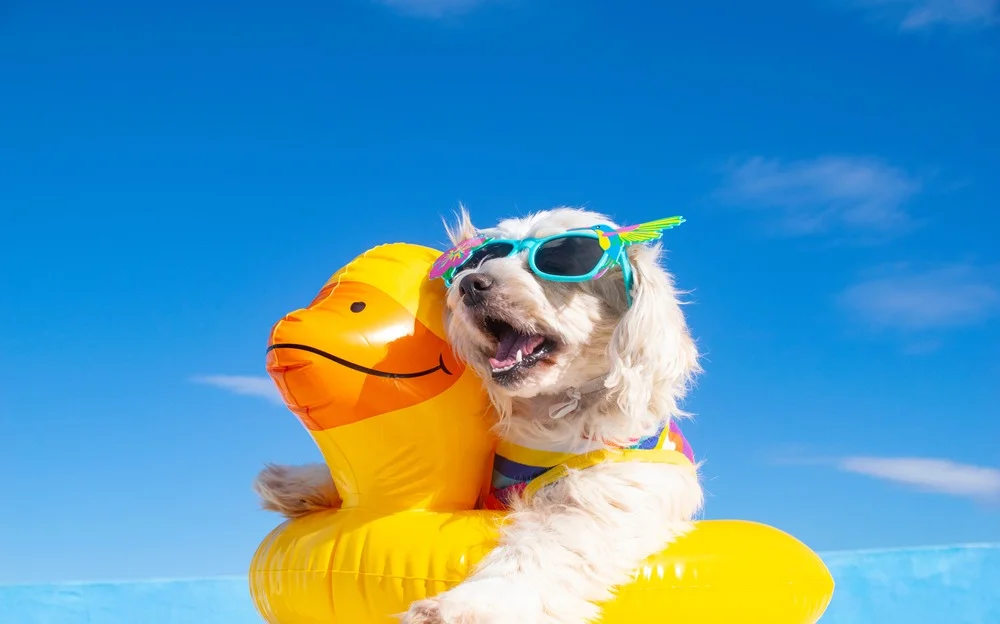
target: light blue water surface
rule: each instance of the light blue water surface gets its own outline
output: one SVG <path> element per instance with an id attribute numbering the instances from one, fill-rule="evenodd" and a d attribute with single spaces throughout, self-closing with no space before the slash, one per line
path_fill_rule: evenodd
<path id="1" fill-rule="evenodd" d="M 836 552 L 823 555 L 838 585 L 832 604 L 820 622 L 826 624 L 1000 624 L 1000 543 L 898 550 Z M 245 576 L 197 579 L 39 585 L 0 586 L 0 624 L 247 624 L 261 621 L 251 602 Z"/>

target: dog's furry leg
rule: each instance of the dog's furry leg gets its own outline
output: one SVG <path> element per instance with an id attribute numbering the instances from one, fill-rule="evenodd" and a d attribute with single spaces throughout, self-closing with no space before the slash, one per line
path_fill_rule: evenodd
<path id="1" fill-rule="evenodd" d="M 505 522 L 499 543 L 465 582 L 438 596 L 414 603 L 403 617 L 403 624 L 584 624 L 600 614 L 596 603 L 612 597 L 610 590 L 631 580 L 631 573 L 647 558 L 690 529 L 690 521 L 702 505 L 703 495 L 694 469 L 653 463 L 625 462 L 602 464 L 574 473 L 540 491 L 531 501 L 518 505 Z"/>
<path id="2" fill-rule="evenodd" d="M 264 509 L 277 512 L 290 519 L 321 510 L 339 507 L 341 502 L 327 466 L 323 464 L 314 463 L 298 466 L 288 466 L 269 464 L 259 473 L 252 487 L 261 499 L 261 505 Z"/>

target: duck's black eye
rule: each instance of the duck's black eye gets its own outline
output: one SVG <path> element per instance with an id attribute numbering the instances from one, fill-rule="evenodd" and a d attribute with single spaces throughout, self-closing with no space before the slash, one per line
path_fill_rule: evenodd
<path id="1" fill-rule="evenodd" d="M 350 310 L 355 313 L 359 313 L 365 309 L 366 305 L 364 302 L 355 302 L 350 305 Z"/>

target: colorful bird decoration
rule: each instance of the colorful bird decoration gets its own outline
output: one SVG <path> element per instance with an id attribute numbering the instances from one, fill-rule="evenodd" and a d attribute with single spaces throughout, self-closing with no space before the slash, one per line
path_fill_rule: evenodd
<path id="1" fill-rule="evenodd" d="M 598 234 L 598 240 L 601 248 L 607 252 L 610 257 L 615 258 L 622 247 L 637 243 L 658 240 L 662 235 L 663 231 L 677 226 L 685 222 L 684 217 L 674 216 L 637 225 L 627 226 L 613 230 L 603 225 L 596 225 L 591 228 Z"/>

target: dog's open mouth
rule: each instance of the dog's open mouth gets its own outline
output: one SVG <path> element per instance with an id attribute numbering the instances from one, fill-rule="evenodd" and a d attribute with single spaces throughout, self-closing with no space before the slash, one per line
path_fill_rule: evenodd
<path id="1" fill-rule="evenodd" d="M 485 318 L 484 323 L 484 329 L 496 339 L 496 354 L 489 358 L 493 379 L 500 381 L 512 378 L 516 372 L 530 368 L 536 364 L 555 349 L 556 345 L 555 341 L 543 335 L 527 333 L 517 329 L 507 322 L 496 318 Z"/>

